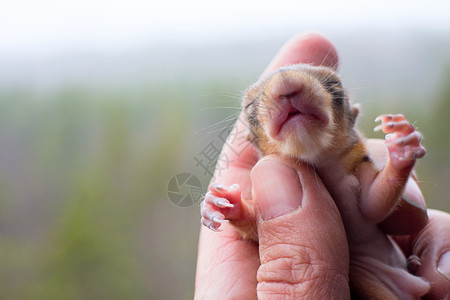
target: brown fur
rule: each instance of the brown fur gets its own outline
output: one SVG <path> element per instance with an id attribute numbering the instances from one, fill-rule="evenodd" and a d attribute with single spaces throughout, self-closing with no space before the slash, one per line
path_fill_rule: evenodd
<path id="1" fill-rule="evenodd" d="M 259 151 L 262 156 L 272 154 L 288 157 L 308 163 L 319 169 L 324 166 L 326 171 L 332 164 L 343 170 L 345 174 L 358 176 L 359 166 L 369 164 L 374 174 L 378 172 L 370 159 L 363 139 L 354 127 L 356 118 L 359 110 L 351 105 L 339 78 L 335 72 L 327 68 L 297 65 L 281 69 L 267 76 L 248 89 L 242 103 L 250 131 L 248 138 Z M 266 126 L 273 114 L 277 117 L 277 105 L 285 103 L 294 97 L 301 97 L 303 102 L 310 102 L 319 107 L 320 113 L 328 117 L 329 123 L 321 129 L 320 126 L 310 127 L 317 132 L 312 134 L 308 132 L 304 134 L 305 139 L 277 139 L 268 135 Z M 370 274 L 357 268 L 350 267 L 350 283 L 352 294 L 352 299 L 398 299 L 395 295 Z M 243 237 L 258 240 L 253 228 L 248 232 L 244 232 L 250 228 L 239 228 Z M 298 90 L 291 88 L 297 80 L 303 86 Z M 277 89 L 282 92 L 273 94 Z M 296 132 L 301 136 L 303 132 Z M 283 90 L 289 93 L 283 94 Z"/>

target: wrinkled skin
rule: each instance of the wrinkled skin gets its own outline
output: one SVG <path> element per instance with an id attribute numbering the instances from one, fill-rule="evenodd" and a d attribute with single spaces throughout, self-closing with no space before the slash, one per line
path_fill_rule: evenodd
<path id="1" fill-rule="evenodd" d="M 292 166 L 270 157 L 257 164 L 257 155 L 253 149 L 242 144 L 232 144 L 233 150 L 242 150 L 239 156 L 225 146 L 223 151 L 228 154 L 232 164 L 226 171 L 216 175 L 217 180 L 228 186 L 239 181 L 244 198 L 259 199 L 254 212 L 257 217 L 259 232 L 259 245 L 247 240 L 242 240 L 239 234 L 226 223 L 221 226 L 222 232 L 215 233 L 202 229 L 200 240 L 196 284 L 196 299 L 225 298 L 251 299 L 256 297 L 256 293 L 262 298 L 267 295 L 291 295 L 328 298 L 332 294 L 337 298 L 348 299 L 347 277 L 348 273 L 348 261 L 345 236 L 339 214 L 331 198 L 313 171 L 304 165 Z M 413 253 L 422 258 L 423 263 L 417 273 L 432 281 L 432 292 L 428 295 L 434 299 L 442 298 L 448 290 L 448 279 L 438 272 L 436 263 L 449 249 L 449 239 L 441 234 L 449 232 L 449 214 L 430 212 L 430 221 L 422 231 L 399 240 L 406 255 Z M 314 35 L 307 35 L 292 40 L 281 51 L 269 67 L 269 71 L 284 65 L 302 62 L 332 66 L 337 66 L 337 56 L 331 44 L 321 37 Z M 414 205 L 410 203 L 403 204 L 395 214 L 396 219 L 386 223 L 384 231 L 392 233 L 411 230 L 411 223 L 424 225 L 427 218 L 419 196 Z M 369 150 L 379 163 L 385 160 L 385 150 L 380 148 L 377 142 L 369 141 Z M 439 270 L 448 272 L 448 264 L 439 262 Z M 273 203 L 278 197 L 281 204 L 274 207 Z M 407 207 L 408 213 L 406 217 L 401 214 Z M 301 209 L 294 209 L 300 205 Z"/>
<path id="2" fill-rule="evenodd" d="M 407 272 L 407 261 L 377 225 L 394 211 L 398 204 L 416 160 L 425 155 L 425 148 L 420 144 L 421 134 L 401 115 L 384 115 L 377 118 L 382 123 L 374 129 L 387 133 L 385 145 L 390 159 L 380 172 L 371 161 L 364 143 L 354 126 L 358 110 L 351 105 L 337 73 L 329 68 L 298 64 L 272 72 L 248 89 L 243 100 L 243 109 L 250 132 L 249 139 L 262 156 L 275 155 L 295 165 L 299 160 L 312 166 L 323 182 L 337 205 L 345 227 L 350 248 L 350 285 L 352 293 L 363 299 L 416 299 L 428 293 L 429 284 Z M 254 205 L 260 200 L 254 197 L 252 201 L 242 199 L 238 184 L 228 187 L 212 183 L 202 205 L 202 223 L 213 231 L 218 231 L 222 223 L 230 221 L 244 238 L 259 241 Z"/>

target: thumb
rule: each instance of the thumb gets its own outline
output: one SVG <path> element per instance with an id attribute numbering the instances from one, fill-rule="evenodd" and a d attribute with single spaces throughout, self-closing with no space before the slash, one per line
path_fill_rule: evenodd
<path id="1" fill-rule="evenodd" d="M 257 290 L 259 299 L 263 299 L 286 295 L 298 298 L 307 296 L 313 299 L 327 299 L 333 295 L 334 299 L 349 299 L 348 274 L 349 259 L 347 242 L 343 225 L 338 211 L 331 197 L 313 170 L 305 165 L 291 166 L 275 157 L 266 157 L 254 167 L 251 174 L 253 194 L 259 216 L 258 228 L 259 240 L 259 248 L 261 264 L 257 274 L 258 285 Z"/>

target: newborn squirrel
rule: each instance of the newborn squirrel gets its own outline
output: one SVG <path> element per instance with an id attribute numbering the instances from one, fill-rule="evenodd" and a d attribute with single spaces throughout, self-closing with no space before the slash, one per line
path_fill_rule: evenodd
<path id="1" fill-rule="evenodd" d="M 385 167 L 379 171 L 369 156 L 364 138 L 354 127 L 359 110 L 351 104 L 338 74 L 330 68 L 299 64 L 283 68 L 266 75 L 247 90 L 242 101 L 243 113 L 248 124 L 249 139 L 261 156 L 276 155 L 293 163 L 301 161 L 312 166 L 321 179 L 334 200 L 340 212 L 346 232 L 350 251 L 350 272 L 349 277 L 352 296 L 358 299 L 417 299 L 428 292 L 429 284 L 420 278 L 409 273 L 405 256 L 377 224 L 386 219 L 399 204 L 406 184 L 410 178 L 415 161 L 425 155 L 425 149 L 420 143 L 422 135 L 401 115 L 383 115 L 377 118 L 382 123 L 374 129 L 381 130 L 386 134 L 385 144 L 390 158 Z M 258 241 L 253 201 L 240 198 L 240 187 L 236 184 L 229 187 L 212 183 L 201 206 L 202 224 L 217 232 L 222 222 L 231 222 L 243 238 Z"/>

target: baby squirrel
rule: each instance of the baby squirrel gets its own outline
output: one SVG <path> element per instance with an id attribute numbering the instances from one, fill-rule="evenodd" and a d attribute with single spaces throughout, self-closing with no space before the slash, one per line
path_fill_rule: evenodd
<path id="1" fill-rule="evenodd" d="M 420 278 L 408 273 L 406 258 L 386 234 L 381 231 L 377 225 L 391 214 L 399 203 L 406 184 L 411 175 L 416 159 L 423 157 L 427 151 L 420 143 L 422 135 L 401 115 L 383 115 L 377 118 L 382 123 L 374 129 L 381 130 L 386 134 L 385 144 L 390 158 L 383 170 L 378 170 L 369 156 L 363 136 L 354 128 L 359 109 L 351 104 L 338 74 L 330 68 L 299 64 L 279 69 L 263 77 L 246 91 L 242 101 L 243 112 L 249 129 L 249 139 L 262 156 L 273 154 L 292 162 L 301 161 L 311 165 L 322 180 L 338 207 L 345 227 L 350 251 L 350 285 L 353 297 L 361 299 L 417 299 L 428 292 L 429 284 Z M 201 206 L 202 224 L 217 232 L 221 223 L 230 221 L 244 238 L 257 241 L 256 222 L 253 210 L 254 201 L 229 196 L 239 190 L 238 184 L 227 187 L 212 183 Z"/>

